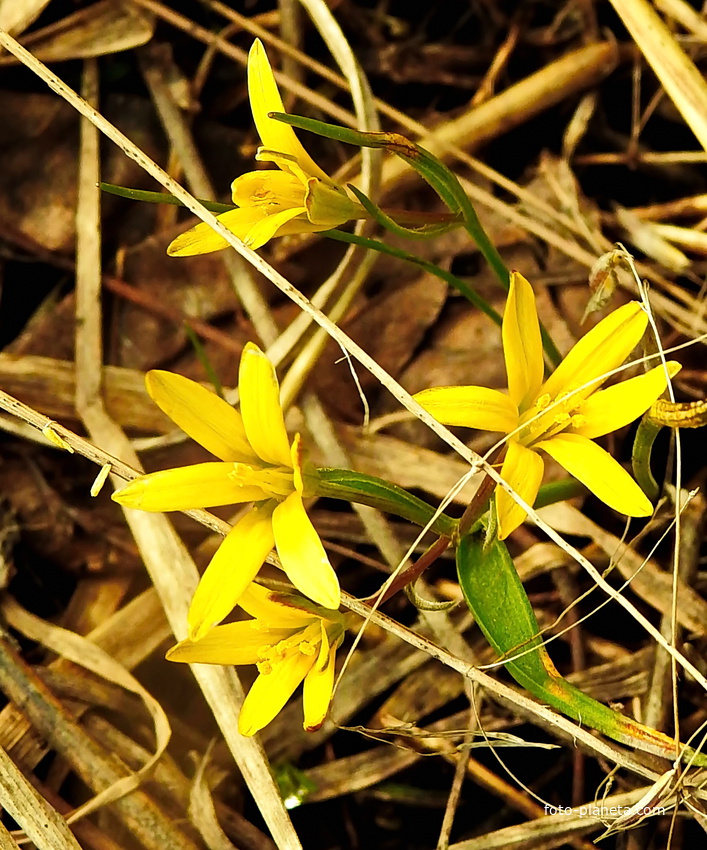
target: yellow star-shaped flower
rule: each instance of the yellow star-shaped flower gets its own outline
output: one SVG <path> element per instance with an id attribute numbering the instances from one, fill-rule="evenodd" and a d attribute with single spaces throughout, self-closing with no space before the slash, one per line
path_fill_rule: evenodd
<path id="1" fill-rule="evenodd" d="M 173 511 L 249 502 L 257 504 L 234 526 L 217 551 L 198 585 L 188 615 L 189 635 L 196 639 L 202 636 L 233 609 L 275 545 L 284 571 L 300 592 L 326 608 L 337 609 L 340 603 L 340 586 L 320 540 L 304 508 L 303 495 L 311 495 L 316 485 L 316 471 L 303 469 L 303 453 L 299 434 L 289 444 L 279 399 L 279 387 L 272 363 L 256 345 L 248 342 L 242 354 L 239 373 L 240 413 L 212 392 L 185 377 L 156 369 L 146 375 L 147 390 L 154 401 L 180 428 L 220 460 L 142 475 L 112 495 L 114 500 L 125 506 L 148 511 Z"/>
<path id="2" fill-rule="evenodd" d="M 631 517 L 649 516 L 653 506 L 634 480 L 608 453 L 592 441 L 627 424 L 643 414 L 667 387 L 666 369 L 661 365 L 643 374 L 601 390 L 608 374 L 620 366 L 641 339 L 649 319 L 638 302 L 631 302 L 614 311 L 580 339 L 550 377 L 545 382 L 541 336 L 533 289 L 525 278 L 514 271 L 502 324 L 502 336 L 509 394 L 485 387 L 443 387 L 424 390 L 414 398 L 440 422 L 508 434 L 507 451 L 500 475 L 530 506 L 535 502 L 545 465 L 539 451 L 548 454 L 610 507 Z M 523 522 L 526 513 L 503 489 L 496 492 L 500 539 L 504 539 Z M 671 378 L 681 366 L 673 360 L 667 364 Z"/>
<path id="3" fill-rule="evenodd" d="M 338 226 L 352 219 L 365 218 L 366 213 L 358 202 L 349 197 L 344 187 L 334 183 L 311 158 L 299 141 L 292 127 L 269 117 L 269 113 L 285 111 L 264 47 L 257 39 L 250 50 L 248 62 L 248 90 L 254 121 L 262 142 L 255 160 L 273 162 L 282 170 L 264 170 L 246 173 L 232 182 L 232 198 L 238 208 L 221 214 L 217 218 L 249 247 L 257 249 L 276 236 L 324 231 Z M 173 256 L 188 256 L 212 252 L 228 247 L 228 243 L 205 223 L 201 223 L 175 238 L 166 251 Z"/>
<path id="4" fill-rule="evenodd" d="M 344 615 L 312 604 L 295 595 L 275 593 L 253 583 L 241 595 L 239 604 L 253 619 L 217 626 L 211 629 L 199 640 L 188 639 L 180 642 L 166 654 L 170 661 L 228 665 L 257 664 L 259 675 L 248 693 L 238 719 L 239 732 L 244 735 L 253 735 L 268 724 L 279 712 L 300 683 L 304 681 L 304 729 L 311 732 L 320 727 L 326 717 L 333 690 L 335 654 L 344 637 L 345 625 Z"/>

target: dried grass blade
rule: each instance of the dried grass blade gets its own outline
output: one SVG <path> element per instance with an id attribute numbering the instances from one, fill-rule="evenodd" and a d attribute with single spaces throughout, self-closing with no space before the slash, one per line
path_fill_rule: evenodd
<path id="1" fill-rule="evenodd" d="M 39 850 L 80 850 L 80 846 L 69 829 L 65 821 L 31 785 L 8 755 L 4 749 L 0 748 L 0 805 L 9 813 Z M 17 850 L 15 842 L 3 827 L 3 832 L 0 836 L 0 850 L 12 849 Z"/>
<path id="2" fill-rule="evenodd" d="M 99 794 L 122 780 L 132 780 L 132 773 L 114 755 L 106 752 L 80 727 L 64 705 L 48 689 L 32 669 L 19 655 L 7 635 L 3 634 L 0 640 L 0 688 L 25 715 L 34 728 L 63 756 L 88 787 Z M 130 830 L 150 850 L 200 850 L 197 846 L 143 790 L 139 789 L 133 793 L 116 800 L 113 804 Z"/>
<path id="3" fill-rule="evenodd" d="M 171 729 L 167 716 L 158 701 L 119 663 L 88 639 L 42 620 L 24 609 L 12 597 L 6 597 L 2 604 L 2 610 L 9 624 L 28 637 L 51 649 L 62 657 L 139 696 L 153 719 L 156 743 L 155 752 L 129 783 L 123 781 L 115 793 L 125 793 L 137 787 L 152 770 L 165 751 L 171 736 Z M 105 790 L 100 797 L 81 807 L 80 817 L 108 801 L 110 794 Z"/>
<path id="4" fill-rule="evenodd" d="M 707 112 L 704 107 L 707 102 L 707 85 L 701 73 L 683 50 L 673 35 L 652 6 L 647 0 L 611 0 L 612 4 L 667 93 L 702 146 L 707 151 Z"/>

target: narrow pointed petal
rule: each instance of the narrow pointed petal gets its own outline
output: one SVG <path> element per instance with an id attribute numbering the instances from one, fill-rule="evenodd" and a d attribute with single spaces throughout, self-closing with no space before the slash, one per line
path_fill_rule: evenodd
<path id="1" fill-rule="evenodd" d="M 276 507 L 273 516 L 273 528 L 276 546 L 283 568 L 294 585 L 302 594 L 328 609 L 337 609 L 340 604 L 340 589 L 338 579 L 329 561 L 320 539 L 305 510 L 301 495 L 295 491 Z"/>
<path id="2" fill-rule="evenodd" d="M 297 607 L 297 597 L 283 594 L 277 594 L 254 582 L 248 586 L 239 599 L 239 604 L 248 614 L 270 627 L 296 629 L 303 628 L 313 621 L 314 617 L 311 611 Z M 293 604 L 287 604 L 287 600 L 291 600 Z"/>
<path id="3" fill-rule="evenodd" d="M 273 665 L 272 672 L 260 674 L 252 686 L 246 697 L 238 719 L 238 729 L 243 736 L 252 736 L 266 726 L 279 713 L 302 680 L 304 679 L 316 660 L 315 656 L 307 656 L 297 651 L 287 655 L 283 660 Z"/>
<path id="4" fill-rule="evenodd" d="M 536 398 L 543 382 L 544 372 L 543 349 L 534 293 L 528 281 L 516 271 L 511 274 L 510 287 L 502 325 L 502 334 L 505 364 L 508 378 L 509 394 L 521 413 L 529 407 Z"/>
<path id="5" fill-rule="evenodd" d="M 413 397 L 426 410 L 440 422 L 447 425 L 464 426 L 484 430 L 508 433 L 518 425 L 518 408 L 510 397 L 495 389 L 473 386 L 434 387 L 417 393 Z"/>
<path id="6" fill-rule="evenodd" d="M 651 503 L 635 481 L 611 455 L 595 443 L 583 436 L 576 434 L 563 433 L 537 444 L 535 448 L 543 450 L 559 463 L 602 501 L 615 510 L 628 516 L 637 517 L 651 516 L 653 509 Z"/>
<path id="7" fill-rule="evenodd" d="M 572 433 L 591 439 L 599 437 L 618 429 L 642 416 L 661 395 L 667 387 L 666 368 L 661 364 L 645 374 L 629 379 L 594 394 L 588 398 L 581 409 L 582 424 L 571 429 Z M 681 364 L 670 360 L 666 365 L 671 378 L 682 369 Z"/>
<path id="8" fill-rule="evenodd" d="M 191 256 L 210 253 L 229 247 L 229 243 L 208 224 L 202 222 L 176 237 L 167 248 L 168 256 Z M 239 239 L 244 240 L 255 225 L 265 217 L 266 213 L 262 208 L 254 207 L 245 207 L 227 211 L 217 216 L 218 220 Z"/>
<path id="9" fill-rule="evenodd" d="M 266 499 L 268 495 L 258 486 L 240 486 L 232 477 L 233 463 L 211 462 L 170 469 L 140 476 L 112 495 L 113 500 L 126 507 L 155 512 L 181 511 L 197 508 L 207 508 Z"/>
<path id="10" fill-rule="evenodd" d="M 230 404 L 200 384 L 181 375 L 161 370 L 152 370 L 146 374 L 146 387 L 151 398 L 170 419 L 189 436 L 222 461 L 253 462 L 257 457 L 247 440 L 241 416 Z"/>
<path id="11" fill-rule="evenodd" d="M 279 386 L 274 368 L 264 353 L 254 343 L 247 343 L 241 357 L 239 375 L 239 388 L 241 403 L 241 413 L 249 443 L 260 458 L 269 463 L 280 466 L 289 467 L 291 463 L 290 446 L 285 427 L 283 414 L 279 398 Z"/>
<path id="12" fill-rule="evenodd" d="M 508 442 L 506 455 L 500 475 L 518 494 L 526 503 L 532 506 L 538 493 L 544 470 L 544 464 L 541 457 L 534 451 L 527 448 L 516 442 Z M 503 540 L 524 522 L 527 513 L 502 488 L 496 487 L 496 499 L 499 527 L 499 538 Z"/>
<path id="13" fill-rule="evenodd" d="M 297 158 L 290 154 L 283 153 L 270 149 L 266 147 L 260 146 L 257 150 L 255 158 L 257 162 L 272 162 L 285 172 L 299 184 L 302 200 L 310 177 L 306 171 L 301 167 Z"/>
<path id="14" fill-rule="evenodd" d="M 268 117 L 268 112 L 286 112 L 269 62 L 264 48 L 260 40 L 256 39 L 251 48 L 248 60 L 248 88 L 251 107 L 255 124 L 264 147 L 293 156 L 304 171 L 327 182 L 331 182 L 329 177 L 314 162 L 299 141 L 292 127 Z"/>
<path id="15" fill-rule="evenodd" d="M 187 618 L 190 638 L 196 640 L 203 638 L 210 628 L 227 616 L 239 601 L 242 594 L 255 577 L 274 544 L 272 528 L 272 502 L 262 506 L 256 507 L 238 521 L 221 544 L 201 579 L 192 600 Z"/>
<path id="16" fill-rule="evenodd" d="M 275 210 L 295 207 L 302 208 L 305 204 L 305 195 L 306 189 L 302 182 L 291 174 L 278 170 L 262 170 L 242 174 L 231 183 L 232 196 L 234 203 L 241 207 L 250 207 L 257 206 L 262 208 L 269 214 L 271 208 Z"/>
<path id="17" fill-rule="evenodd" d="M 256 250 L 264 245 L 275 236 L 283 235 L 282 230 L 289 226 L 291 232 L 309 232 L 309 223 L 306 217 L 306 208 L 300 207 L 298 208 L 285 209 L 265 216 L 252 227 L 243 241 L 249 247 Z M 306 231 L 292 230 L 301 222 L 307 225 Z"/>
<path id="18" fill-rule="evenodd" d="M 589 382 L 593 382 L 589 388 L 580 392 L 581 396 L 586 397 L 598 389 L 604 381 L 601 376 L 617 368 L 623 363 L 642 337 L 648 322 L 647 316 L 639 303 L 634 301 L 624 305 L 611 313 L 579 340 L 541 388 L 540 394 L 547 394 L 553 399 L 560 395 L 567 393 Z"/>
<path id="19" fill-rule="evenodd" d="M 309 732 L 318 730 L 324 722 L 332 699 L 335 674 L 335 662 L 336 646 L 330 648 L 328 642 L 323 640 L 319 658 L 317 662 L 305 677 L 303 691 L 304 729 Z M 326 638 L 325 630 L 322 635 Z"/>
<path id="20" fill-rule="evenodd" d="M 261 660 L 261 651 L 292 634 L 290 629 L 270 629 L 266 631 L 252 626 L 253 621 L 245 621 L 216 626 L 210 630 L 199 640 L 186 639 L 178 643 L 166 653 L 167 660 L 176 662 L 229 665 L 254 664 Z"/>

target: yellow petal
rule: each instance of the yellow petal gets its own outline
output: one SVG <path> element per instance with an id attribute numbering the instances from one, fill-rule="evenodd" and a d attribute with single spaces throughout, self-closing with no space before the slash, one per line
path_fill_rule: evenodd
<path id="1" fill-rule="evenodd" d="M 297 598 L 289 594 L 278 594 L 252 581 L 240 597 L 239 604 L 247 613 L 269 627 L 291 629 L 298 629 L 303 628 L 314 620 L 312 612 L 297 606 Z M 287 604 L 290 599 L 293 604 Z"/>
<path id="2" fill-rule="evenodd" d="M 536 448 L 544 450 L 590 490 L 595 496 L 620 513 L 635 517 L 650 516 L 653 511 L 652 505 L 638 485 L 616 460 L 598 445 L 585 437 L 577 434 L 563 433 L 537 444 Z"/>
<path id="3" fill-rule="evenodd" d="M 257 162 L 271 162 L 275 164 L 292 178 L 296 180 L 299 185 L 302 199 L 304 199 L 304 195 L 308 182 L 310 178 L 306 171 L 301 167 L 296 157 L 290 154 L 283 153 L 260 146 L 257 150 L 255 158 Z"/>
<path id="4" fill-rule="evenodd" d="M 336 646 L 330 647 L 324 627 L 322 631 L 323 638 L 318 660 L 305 677 L 303 691 L 304 727 L 306 731 L 315 731 L 320 728 L 326 717 L 332 697 L 335 674 L 335 662 Z"/>
<path id="5" fill-rule="evenodd" d="M 501 472 L 502 477 L 518 494 L 526 503 L 532 506 L 537 495 L 544 471 L 544 463 L 538 454 L 516 442 L 508 442 L 506 455 Z M 503 540 L 523 523 L 527 513 L 502 488 L 496 487 L 496 494 L 499 528 L 499 538 Z"/>
<path id="6" fill-rule="evenodd" d="M 484 430 L 508 433 L 516 427 L 518 422 L 518 410 L 511 398 L 498 390 L 474 386 L 451 386 L 433 388 L 416 393 L 413 397 L 426 410 L 440 422 L 447 425 L 464 426 Z"/>
<path id="7" fill-rule="evenodd" d="M 224 400 L 198 383 L 178 374 L 159 370 L 152 370 L 146 374 L 146 387 L 151 398 L 170 419 L 189 436 L 217 457 L 224 461 L 252 462 L 258 458 L 248 443 L 240 414 Z"/>
<path id="8" fill-rule="evenodd" d="M 327 229 L 336 227 L 352 219 L 360 218 L 366 215 L 361 206 L 349 198 L 343 190 L 323 183 L 315 178 L 311 178 L 308 182 L 308 187 L 305 202 L 308 220 Z"/>
<path id="9" fill-rule="evenodd" d="M 591 439 L 602 436 L 626 425 L 645 413 L 667 387 L 666 370 L 662 364 L 642 375 L 635 377 L 598 392 L 588 398 L 581 409 L 582 424 L 571 428 L 570 432 Z M 680 371 L 681 365 L 673 360 L 666 363 L 671 379 Z"/>
<path id="10" fill-rule="evenodd" d="M 305 187 L 300 180 L 290 174 L 277 170 L 261 170 L 241 175 L 234 180 L 231 185 L 233 201 L 240 207 L 249 207 L 254 206 L 262 208 L 266 214 L 285 208 L 303 208 L 305 204 Z"/>
<path id="11" fill-rule="evenodd" d="M 543 349 L 534 293 L 528 281 L 516 271 L 511 274 L 510 287 L 502 325 L 502 334 L 505 364 L 508 378 L 509 394 L 521 413 L 531 405 L 537 396 L 543 381 L 544 372 Z"/>
<path id="12" fill-rule="evenodd" d="M 310 232 L 309 223 L 306 219 L 306 208 L 298 208 L 286 209 L 268 215 L 255 224 L 243 240 L 246 245 L 254 250 L 260 248 L 275 236 L 286 235 L 282 232 L 285 227 L 289 227 L 290 233 L 305 232 Z M 297 229 L 297 225 L 301 222 L 309 227 L 304 231 Z"/>
<path id="13" fill-rule="evenodd" d="M 295 434 L 290 450 L 291 452 L 291 459 L 293 471 L 293 482 L 296 490 L 301 496 L 304 492 L 303 461 L 304 459 L 304 448 L 302 443 L 301 434 Z"/>
<path id="14" fill-rule="evenodd" d="M 292 631 L 288 629 L 268 629 L 265 633 L 262 629 L 253 627 L 254 620 L 216 626 L 210 630 L 199 640 L 186 639 L 178 643 L 166 653 L 167 660 L 175 662 L 220 664 L 227 665 L 256 664 L 261 658 L 260 651 L 288 637 Z"/>
<path id="15" fill-rule="evenodd" d="M 273 665 L 271 673 L 260 673 L 246 697 L 238 719 L 238 729 L 243 736 L 251 736 L 266 726 L 282 709 L 299 684 L 305 677 L 315 662 L 316 656 L 308 656 L 296 651 L 289 654 L 281 661 Z"/>
<path id="16" fill-rule="evenodd" d="M 147 511 L 160 512 L 190 510 L 196 508 L 206 508 L 265 499 L 267 495 L 258 486 L 241 486 L 232 477 L 233 464 L 224 462 L 210 462 L 171 469 L 140 476 L 112 495 L 113 500 L 124 506 Z"/>
<path id="17" fill-rule="evenodd" d="M 327 609 L 337 609 L 340 604 L 340 589 L 338 579 L 329 561 L 320 539 L 305 510 L 301 495 L 295 492 L 275 508 L 273 516 L 273 528 L 276 546 L 283 568 L 294 585 L 301 593 Z"/>
<path id="18" fill-rule="evenodd" d="M 330 178 L 314 162 L 298 140 L 292 127 L 268 117 L 268 112 L 285 112 L 275 79 L 264 48 L 260 40 L 256 39 L 251 48 L 248 60 L 248 88 L 251 107 L 255 124 L 264 147 L 272 150 L 291 155 L 297 160 L 301 168 L 310 175 L 318 177 L 326 182 L 330 182 Z"/>
<path id="19" fill-rule="evenodd" d="M 210 253 L 229 247 L 228 243 L 221 235 L 216 233 L 208 224 L 202 222 L 176 237 L 166 249 L 169 256 L 190 256 Z M 254 207 L 245 207 L 227 211 L 217 216 L 218 220 L 238 238 L 244 240 L 252 229 L 267 213 L 262 208 Z"/>
<path id="20" fill-rule="evenodd" d="M 578 397 L 586 397 L 600 388 L 605 379 L 600 376 L 615 369 L 622 364 L 641 339 L 649 320 L 638 302 L 629 302 L 611 313 L 579 340 L 541 388 L 539 395 L 547 394 L 553 399 L 560 395 L 567 393 L 587 383 L 592 382 L 590 387 L 580 392 Z"/>
<path id="21" fill-rule="evenodd" d="M 255 507 L 236 524 L 221 544 L 207 568 L 198 585 L 190 606 L 188 617 L 189 636 L 195 640 L 202 638 L 214 624 L 220 622 L 234 608 L 245 590 L 255 577 L 274 544 L 272 528 L 272 502 L 259 507 Z"/>
<path id="22" fill-rule="evenodd" d="M 287 467 L 291 465 L 290 447 L 284 423 L 284 419 L 279 397 L 279 386 L 274 368 L 264 353 L 253 343 L 247 343 L 241 357 L 239 375 L 239 388 L 241 403 L 241 413 L 247 436 L 250 444 L 261 459 L 272 464 Z"/>

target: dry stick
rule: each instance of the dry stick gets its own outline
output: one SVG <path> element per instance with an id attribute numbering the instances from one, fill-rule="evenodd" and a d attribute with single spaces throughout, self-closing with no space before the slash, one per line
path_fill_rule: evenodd
<path id="1" fill-rule="evenodd" d="M 20 850 L 20 849 L 11 834 L 4 825 L 5 824 L 0 823 L 0 850 Z M 41 845 L 37 845 L 41 849 Z"/>
<path id="2" fill-rule="evenodd" d="M 651 672 L 650 685 L 644 704 L 643 722 L 659 730 L 665 729 L 666 720 L 666 686 L 671 676 L 671 658 L 658 646 L 654 664 Z M 699 559 L 699 552 L 690 551 L 694 546 L 696 528 L 683 514 L 683 534 L 676 544 L 679 550 L 680 566 L 678 577 L 680 581 L 687 581 L 688 575 L 693 573 L 697 562 L 693 557 Z M 671 640 L 674 633 L 675 643 L 679 641 L 683 628 L 677 623 L 673 626 L 674 620 L 672 611 L 667 611 L 661 616 L 660 629 L 666 640 Z M 702 517 L 693 514 L 693 521 L 697 519 L 698 525 L 702 525 Z"/>
<path id="3" fill-rule="evenodd" d="M 426 411 L 359 346 L 334 324 L 279 273 L 257 254 L 242 243 L 191 195 L 187 192 L 109 122 L 84 102 L 76 93 L 4 31 L 0 30 L 0 43 L 94 124 L 196 215 L 206 223 L 296 304 L 329 332 L 333 339 L 368 369 L 397 400 L 451 447 L 471 466 L 486 471 L 546 534 L 584 568 L 599 587 L 622 607 L 707 690 L 707 678 L 687 659 L 668 643 L 647 618 L 609 584 L 589 561 L 577 549 L 570 545 L 541 518 L 479 455 L 473 452 Z M 182 595 L 172 598 L 172 587 L 162 587 L 166 599 L 176 607 L 168 610 L 170 614 L 178 612 L 181 635 L 187 612 L 180 601 Z M 132 521 L 137 525 L 141 520 L 137 517 Z M 561 719 L 555 715 L 558 724 Z"/>
<path id="4" fill-rule="evenodd" d="M 99 183 L 98 137 L 96 129 L 91 123 L 82 122 L 82 153 L 78 211 L 77 280 L 76 397 L 77 408 L 93 439 L 100 444 L 109 446 L 115 455 L 129 458 L 134 467 L 139 467 L 139 461 L 125 434 L 106 413 L 101 396 L 102 360 L 100 295 L 101 291 L 99 229 Z M 300 844 L 283 803 L 263 749 L 257 740 L 240 736 L 235 729 L 233 719 L 240 709 L 244 695 L 235 669 L 201 666 L 192 668 L 236 761 L 280 848 L 298 848 Z M 154 584 L 161 598 L 174 633 L 179 637 L 186 636 L 186 612 L 198 579 L 196 567 L 165 515 L 148 515 L 125 508 L 124 513 Z"/>
<path id="5" fill-rule="evenodd" d="M 437 843 L 437 850 L 447 850 L 456 812 L 459 805 L 464 780 L 467 774 L 467 766 L 472 752 L 463 745 L 471 742 L 472 736 L 478 725 L 478 719 L 475 714 L 472 705 L 469 716 L 469 733 L 465 736 L 464 741 L 459 748 L 453 761 L 455 765 L 453 779 L 446 805 Z"/>
<path id="6" fill-rule="evenodd" d="M 699 563 L 706 513 L 705 495 L 698 493 L 687 505 L 681 516 L 680 537 L 675 543 L 678 548 L 678 563 L 675 573 L 677 578 L 687 584 L 692 580 Z M 644 703 L 643 723 L 659 730 L 665 729 L 667 708 L 666 692 L 671 683 L 675 689 L 674 672 L 670 657 L 658 646 L 650 680 L 650 685 Z M 666 640 L 670 640 L 676 645 L 681 639 L 682 629 L 675 621 L 673 610 L 663 614 L 660 621 L 660 629 Z M 649 826 L 628 833 L 626 840 L 626 850 L 643 850 L 650 842 L 652 831 Z M 673 707 L 677 702 L 677 694 L 673 693 Z M 675 591 L 672 598 L 677 599 Z"/>
<path id="7" fill-rule="evenodd" d="M 121 279 L 106 275 L 102 278 L 105 288 L 148 312 L 166 319 L 177 325 L 185 325 L 193 330 L 198 336 L 213 343 L 226 350 L 240 354 L 242 347 L 238 342 L 221 330 L 196 317 L 191 316 L 143 291 Z"/>

